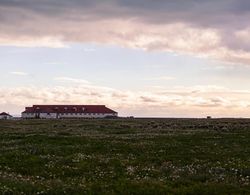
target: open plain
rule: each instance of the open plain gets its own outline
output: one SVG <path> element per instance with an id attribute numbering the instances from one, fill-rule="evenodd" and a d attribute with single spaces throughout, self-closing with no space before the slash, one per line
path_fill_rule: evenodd
<path id="1" fill-rule="evenodd" d="M 0 121 L 0 194 L 250 194 L 250 119 L 101 119 L 86 120 L 26 120 L 12 121 L 4 120 Z"/>

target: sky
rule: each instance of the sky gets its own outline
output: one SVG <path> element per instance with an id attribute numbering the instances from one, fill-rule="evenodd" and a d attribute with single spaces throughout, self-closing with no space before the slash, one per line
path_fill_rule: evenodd
<path id="1" fill-rule="evenodd" d="M 245 0 L 110 0 L 0 0 L 0 112 L 6 111 L 17 117 L 28 106 L 35 104 L 104 104 L 118 112 L 120 116 L 157 117 L 205 117 L 209 115 L 216 117 L 250 117 L 250 1 Z"/>

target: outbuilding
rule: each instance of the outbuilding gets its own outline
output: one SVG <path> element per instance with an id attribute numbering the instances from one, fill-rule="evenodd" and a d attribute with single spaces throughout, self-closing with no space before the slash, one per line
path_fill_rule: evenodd
<path id="1" fill-rule="evenodd" d="M 9 114 L 5 112 L 1 112 L 3 113 L 0 113 L 0 119 L 6 119 L 4 120 L 10 119 L 13 117 Z"/>

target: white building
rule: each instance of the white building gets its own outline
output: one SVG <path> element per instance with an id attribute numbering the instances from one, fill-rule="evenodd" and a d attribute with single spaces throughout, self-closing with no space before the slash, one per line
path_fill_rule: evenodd
<path id="1" fill-rule="evenodd" d="M 31 107 L 26 107 L 24 112 L 22 112 L 22 118 L 29 119 L 36 119 L 34 118 L 41 119 L 50 119 L 71 118 L 98 118 L 117 117 L 118 113 L 108 108 L 104 105 L 34 105 Z"/>
<path id="2" fill-rule="evenodd" d="M 0 119 L 6 119 L 4 120 L 8 119 L 7 120 L 12 118 L 12 116 L 10 114 L 3 112 L 1 113 L 0 114 Z"/>

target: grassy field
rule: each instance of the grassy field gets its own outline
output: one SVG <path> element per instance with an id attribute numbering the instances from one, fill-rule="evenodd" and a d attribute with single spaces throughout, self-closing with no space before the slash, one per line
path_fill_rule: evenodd
<path id="1" fill-rule="evenodd" d="M 0 194 L 250 194 L 250 120 L 243 119 L 122 119 L 115 120 L 34 120 L 12 121 L 0 121 Z"/>

